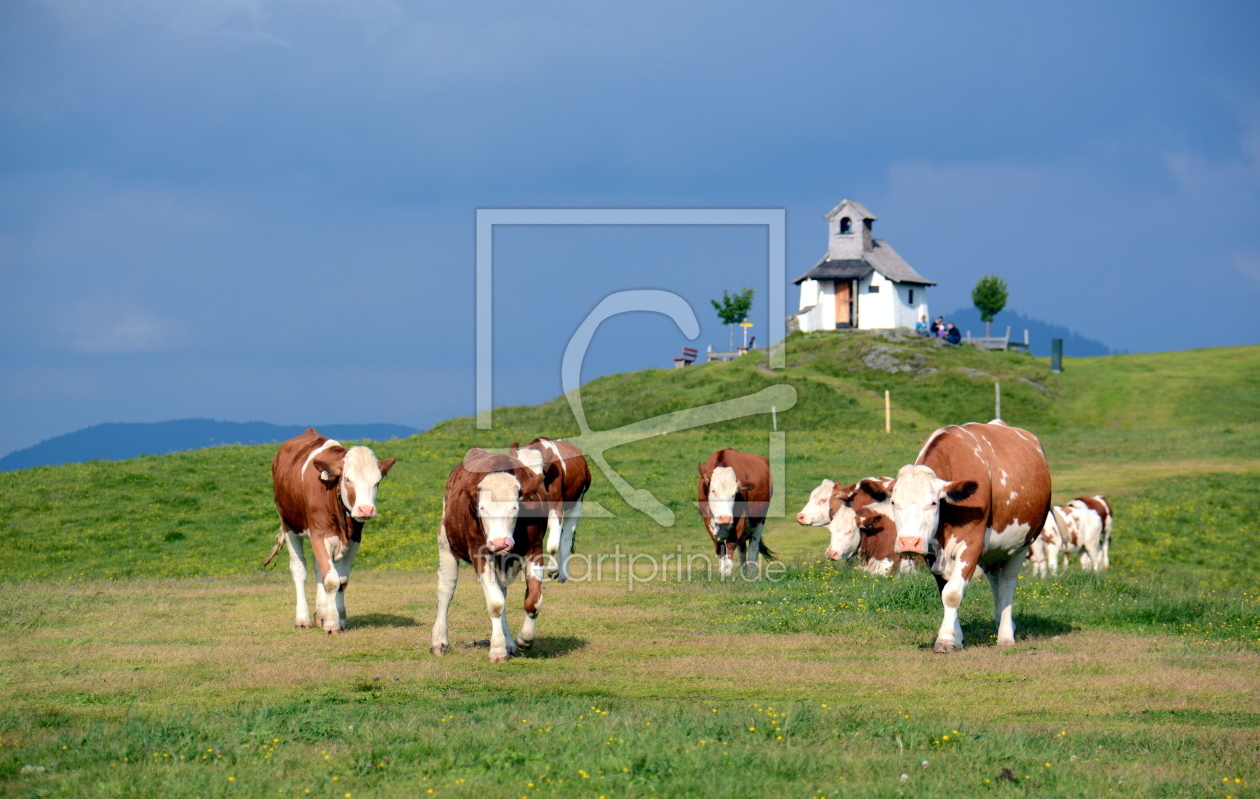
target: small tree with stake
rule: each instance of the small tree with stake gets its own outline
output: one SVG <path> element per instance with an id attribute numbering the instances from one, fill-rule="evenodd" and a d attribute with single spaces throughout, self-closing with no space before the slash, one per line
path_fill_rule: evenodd
<path id="1" fill-rule="evenodd" d="M 745 287 L 741 292 L 733 295 L 728 291 L 724 289 L 722 302 L 711 300 L 721 321 L 728 326 L 730 337 L 729 349 L 733 350 L 733 326 L 747 319 L 753 300 L 754 292 L 752 288 Z"/>
<path id="2" fill-rule="evenodd" d="M 972 292 L 973 305 L 979 310 L 981 319 L 986 324 L 985 333 L 986 338 L 990 337 L 990 324 L 994 319 L 995 315 L 1004 308 L 1008 298 L 1007 285 L 1003 279 L 995 275 L 986 275 L 977 283 Z"/>

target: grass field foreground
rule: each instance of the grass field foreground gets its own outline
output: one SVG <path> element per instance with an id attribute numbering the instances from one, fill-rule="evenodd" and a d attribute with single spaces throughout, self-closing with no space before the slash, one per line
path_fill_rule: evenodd
<path id="1" fill-rule="evenodd" d="M 0 560 L 0 794 L 32 797 L 801 796 L 1254 797 L 1260 766 L 1260 608 L 1255 510 L 1260 504 L 1260 347 L 1074 360 L 1057 376 L 1039 359 L 870 336 L 804 336 L 789 341 L 787 378 L 799 390 L 797 407 L 778 416 L 787 437 L 786 517 L 771 521 L 767 538 L 785 564 L 774 580 L 727 582 L 638 567 L 548 586 L 535 650 L 501 667 L 486 663 L 488 623 L 480 591 L 464 567 L 451 618 L 452 654 L 439 660 L 428 653 L 441 482 L 466 448 L 575 432 L 563 398 L 534 408 L 498 409 L 495 431 L 475 431 L 469 419 L 453 420 L 415 438 L 373 445 L 380 456 L 401 459 L 384 484 L 347 597 L 351 630 L 337 637 L 292 629 L 292 588 L 286 568 L 257 569 L 277 529 L 266 470 L 274 447 L 237 447 L 0 474 L 0 506 L 22 556 Z M 941 607 L 928 574 L 881 580 L 821 558 L 827 531 L 797 526 L 791 518 L 818 480 L 896 473 L 937 424 L 989 417 L 995 379 L 1002 380 L 1004 416 L 1037 432 L 1046 446 L 1060 503 L 1082 493 L 1107 492 L 1118 510 L 1111 572 L 1021 580 L 1016 599 L 1017 646 L 995 646 L 988 586 L 971 585 L 961 610 L 968 650 L 945 658 L 929 652 Z M 645 440 L 609 451 L 610 463 L 634 486 L 649 489 L 676 517 L 668 527 L 633 512 L 598 473 L 589 498 L 607 512 L 583 519 L 577 542 L 580 554 L 700 555 L 711 550 L 694 511 L 695 464 L 721 445 L 765 453 L 767 419 L 757 418 Z M 600 378 L 585 388 L 596 428 L 755 391 L 776 381 L 751 356 L 735 362 Z M 882 433 L 882 391 L 895 397 L 894 433 Z"/>

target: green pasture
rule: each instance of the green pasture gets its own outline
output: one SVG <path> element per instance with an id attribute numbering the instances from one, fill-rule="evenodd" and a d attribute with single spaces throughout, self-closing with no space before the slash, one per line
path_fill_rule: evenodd
<path id="1" fill-rule="evenodd" d="M 676 517 L 664 527 L 629 507 L 598 472 L 576 543 L 585 560 L 569 585 L 547 585 L 535 650 L 503 666 L 486 663 L 488 624 L 480 591 L 465 566 L 451 616 L 452 654 L 438 659 L 427 653 L 434 603 L 435 535 L 445 475 L 466 449 L 578 432 L 563 397 L 536 407 L 498 409 L 492 432 L 459 418 L 408 440 L 374 443 L 378 456 L 400 458 L 385 482 L 346 598 L 352 628 L 340 637 L 292 629 L 293 591 L 285 563 L 259 570 L 276 532 L 267 468 L 275 448 L 233 446 L 113 463 L 99 462 L 0 474 L 0 505 L 15 553 L 0 560 L 0 796 L 158 796 L 674 796 L 1255 796 L 1260 746 L 1260 557 L 1255 550 L 1260 490 L 1260 346 L 1072 360 L 1056 375 L 1041 359 L 858 334 L 792 336 L 781 377 L 752 355 L 735 362 L 603 377 L 583 388 L 592 428 L 604 429 L 789 382 L 797 389 L 797 405 L 777 415 L 787 443 L 786 517 L 772 520 L 766 539 L 782 558 L 771 578 L 722 582 L 686 560 L 712 551 L 694 509 L 696 464 L 722 445 L 766 453 L 768 415 L 652 438 L 608 450 L 609 461 L 632 486 L 649 489 Z M 1040 434 L 1054 474 L 1056 501 L 1103 491 L 1118 511 L 1110 573 L 1022 579 L 1016 598 L 1017 646 L 996 647 L 988 586 L 971 585 L 961 610 L 968 650 L 948 657 L 930 653 L 941 610 L 930 575 L 877 579 L 821 558 L 827 531 L 800 527 L 791 519 L 817 481 L 896 473 L 938 424 L 992 418 L 994 380 L 1001 380 L 1004 418 Z M 893 400 L 893 433 L 883 433 L 883 391 Z"/>

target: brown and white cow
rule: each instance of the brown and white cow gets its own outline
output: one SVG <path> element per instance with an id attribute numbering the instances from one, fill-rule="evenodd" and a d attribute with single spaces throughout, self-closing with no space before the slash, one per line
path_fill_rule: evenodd
<path id="1" fill-rule="evenodd" d="M 704 464 L 699 464 L 698 508 L 714 544 L 719 561 L 719 573 L 722 579 L 731 576 L 734 552 L 739 551 L 742 576 L 759 575 L 757 561 L 759 554 L 774 559 L 774 554 L 763 542 L 765 519 L 773 492 L 769 462 L 766 457 L 727 448 L 713 453 Z"/>
<path id="2" fill-rule="evenodd" d="M 1030 549 L 1034 575 L 1044 577 L 1048 569 L 1051 574 L 1058 574 L 1061 553 L 1069 556 L 1064 561 L 1064 569 L 1070 562 L 1070 554 L 1079 552 L 1082 568 L 1100 571 L 1109 567 L 1109 543 L 1113 519 L 1111 506 L 1103 495 L 1076 498 L 1064 506 L 1054 506 L 1042 532 Z"/>
<path id="3" fill-rule="evenodd" d="M 978 565 L 988 577 L 994 596 L 998 644 L 1014 644 L 1013 601 L 1019 572 L 1031 543 L 1042 529 L 1050 509 L 1051 479 L 1039 439 L 1027 431 L 998 423 L 972 423 L 938 429 L 927 439 L 914 464 L 901 468 L 889 491 L 885 510 L 897 527 L 896 551 L 929 555 L 945 609 L 933 651 L 942 653 L 961 649 L 964 641 L 957 613 L 967 584 Z"/>
<path id="4" fill-rule="evenodd" d="M 536 473 L 544 475 L 544 490 L 548 497 L 551 508 L 548 515 L 545 547 L 547 576 L 564 583 L 569 579 L 568 562 L 573 550 L 576 530 L 582 511 L 584 497 L 591 484 L 591 474 L 587 460 L 577 446 L 565 441 L 538 437 L 521 449 L 515 442 L 510 453 Z"/>
<path id="5" fill-rule="evenodd" d="M 473 447 L 448 476 L 443 499 L 442 517 L 438 537 L 439 556 L 437 617 L 432 631 L 431 652 L 438 656 L 449 651 L 447 615 L 457 582 L 459 561 L 471 563 L 484 592 L 491 623 L 490 662 L 503 662 L 533 645 L 535 625 L 542 598 L 542 551 L 549 505 L 543 491 L 543 477 L 515 458 Z M 527 564 L 525 608 L 526 614 L 519 637 L 513 640 L 506 614 L 506 590 Z"/>
<path id="6" fill-rule="evenodd" d="M 914 571 L 922 558 L 896 552 L 895 546 L 897 534 L 894 522 L 876 507 L 879 498 L 885 498 L 894 479 L 887 477 L 871 477 L 850 486 L 836 487 L 830 500 L 829 511 L 831 518 L 829 523 L 830 543 L 824 555 L 833 560 L 849 559 L 857 555 L 863 570 L 871 575 L 887 576 Z"/>
<path id="7" fill-rule="evenodd" d="M 354 559 L 361 542 L 364 523 L 376 516 L 376 488 L 397 460 L 378 461 L 372 450 L 364 446 L 346 448 L 309 427 L 304 433 L 282 444 L 272 463 L 273 492 L 281 523 L 276 545 L 263 564 L 267 566 L 286 543 L 296 592 L 296 628 L 307 628 L 312 625 L 304 585 L 307 574 L 302 537 L 310 538 L 317 571 L 315 623 L 331 634 L 347 629 L 344 595 Z"/>

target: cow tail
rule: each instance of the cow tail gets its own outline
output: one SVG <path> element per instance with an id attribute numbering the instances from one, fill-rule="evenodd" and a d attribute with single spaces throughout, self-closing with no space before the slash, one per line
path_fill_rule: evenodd
<path id="1" fill-rule="evenodd" d="M 280 529 L 276 537 L 276 544 L 271 551 L 262 564 L 262 568 L 267 568 L 279 552 L 286 542 L 286 535 L 284 530 Z"/>
<path id="2" fill-rule="evenodd" d="M 763 542 L 765 541 L 759 541 L 759 555 L 768 559 L 777 561 L 780 560 L 778 555 Z"/>

